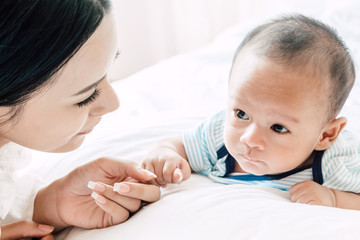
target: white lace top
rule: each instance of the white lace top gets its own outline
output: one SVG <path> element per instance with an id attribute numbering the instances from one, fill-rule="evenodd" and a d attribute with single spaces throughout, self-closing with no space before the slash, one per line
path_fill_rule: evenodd
<path id="1" fill-rule="evenodd" d="M 22 171 L 31 161 L 31 154 L 30 150 L 11 142 L 0 148 L 0 217 L 2 220 L 2 224 L 7 223 L 21 219 L 32 219 L 34 200 L 37 192 L 44 184 L 40 181 L 38 177 L 33 174 Z"/>

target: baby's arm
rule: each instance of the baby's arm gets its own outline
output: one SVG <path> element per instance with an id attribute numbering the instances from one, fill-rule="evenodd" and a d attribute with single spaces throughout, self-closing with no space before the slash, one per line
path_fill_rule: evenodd
<path id="1" fill-rule="evenodd" d="M 326 206 L 342 208 L 347 209 L 360 210 L 360 195 L 355 193 L 342 191 L 328 188 L 317 183 L 312 181 L 303 181 L 292 186 L 290 189 L 291 200 L 294 202 L 315 205 L 322 205 Z"/>
<path id="2" fill-rule="evenodd" d="M 145 158 L 142 163 L 142 167 L 156 174 L 157 178 L 151 181 L 154 183 L 164 186 L 168 183 L 180 183 L 184 180 L 188 179 L 191 174 L 191 170 L 185 150 L 183 141 L 181 136 L 163 139 L 157 142 L 149 152 Z"/>

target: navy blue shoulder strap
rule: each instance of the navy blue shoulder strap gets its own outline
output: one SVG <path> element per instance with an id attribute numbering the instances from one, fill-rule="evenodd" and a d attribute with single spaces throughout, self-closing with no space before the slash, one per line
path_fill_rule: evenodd
<path id="1" fill-rule="evenodd" d="M 226 156 L 227 154 L 227 157 L 225 161 L 226 167 L 226 171 L 225 176 L 233 172 L 235 167 L 235 159 L 229 154 L 227 149 L 226 148 L 224 144 L 217 152 L 217 156 L 218 160 Z"/>
<path id="2" fill-rule="evenodd" d="M 314 181 L 322 185 L 323 183 L 322 166 L 321 168 L 322 157 L 324 153 L 324 151 L 315 151 L 315 154 L 312 166 L 312 170 L 313 176 Z"/>

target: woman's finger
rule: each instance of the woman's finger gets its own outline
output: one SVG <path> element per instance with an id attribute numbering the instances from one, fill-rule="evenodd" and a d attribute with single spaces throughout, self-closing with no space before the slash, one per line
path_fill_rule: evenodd
<path id="1" fill-rule="evenodd" d="M 54 236 L 51 234 L 52 235 L 48 235 L 41 238 L 41 240 L 54 240 Z"/>
<path id="2" fill-rule="evenodd" d="M 137 179 L 141 181 L 148 181 L 154 178 L 157 178 L 155 174 L 145 169 L 139 167 L 136 163 L 128 161 L 120 161 L 115 159 L 105 158 L 101 158 L 89 164 L 95 164 L 97 168 L 98 167 L 104 170 L 104 171 L 112 176 L 117 177 L 124 177 L 122 178 L 131 177 Z"/>
<path id="3" fill-rule="evenodd" d="M 20 239 L 30 237 L 43 237 L 51 234 L 51 233 L 54 229 L 54 227 L 48 225 L 40 224 L 34 222 L 32 221 L 22 220 L 16 222 L 4 225 L 1 228 L 1 239 Z M 49 238 L 47 239 L 51 239 L 53 238 Z"/>
<path id="4" fill-rule="evenodd" d="M 110 200 L 125 208 L 131 212 L 135 212 L 139 209 L 141 204 L 141 200 L 132 198 L 127 196 L 121 195 L 114 191 L 112 186 L 107 185 L 99 182 L 93 182 L 89 181 L 88 186 L 91 189 L 98 194 L 104 196 L 105 198 Z M 92 197 L 97 197 L 97 196 L 93 194 Z M 125 185 L 121 187 L 126 187 L 126 185 Z"/>
<path id="5" fill-rule="evenodd" d="M 120 182 L 122 183 L 115 183 L 114 186 L 114 191 L 115 191 L 122 195 L 138 199 L 145 201 L 152 202 L 159 200 L 160 196 L 160 189 L 158 186 L 146 184 L 138 183 L 124 182 Z"/>
<path id="6" fill-rule="evenodd" d="M 149 171 L 154 173 L 155 172 L 154 167 L 153 167 L 151 162 L 146 162 L 145 164 L 145 161 L 142 165 L 142 169 L 143 168 Z M 158 183 L 156 181 L 157 176 L 156 174 L 156 178 L 151 179 L 148 181 L 147 182 L 151 184 L 158 185 Z"/>
<path id="7" fill-rule="evenodd" d="M 109 226 L 112 225 L 121 223 L 127 220 L 129 216 L 129 211 L 125 208 L 117 203 L 112 201 L 113 200 L 108 199 L 101 195 L 95 192 L 92 192 L 91 196 L 95 201 L 96 204 L 103 210 L 108 214 L 109 214 L 113 220 L 109 221 Z"/>

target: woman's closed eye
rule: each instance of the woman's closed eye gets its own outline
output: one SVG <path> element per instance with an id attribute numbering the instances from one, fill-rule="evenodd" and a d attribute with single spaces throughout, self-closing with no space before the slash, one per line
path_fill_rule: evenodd
<path id="1" fill-rule="evenodd" d="M 77 106 L 81 108 L 82 107 L 86 106 L 90 104 L 94 101 L 95 101 L 98 96 L 99 96 L 100 92 L 100 90 L 96 89 L 95 90 L 91 96 L 90 96 L 86 99 L 76 104 Z"/>
<path id="2" fill-rule="evenodd" d="M 239 109 L 236 109 L 235 112 L 237 118 L 244 120 L 249 120 L 249 118 L 247 114 L 243 111 Z"/>

